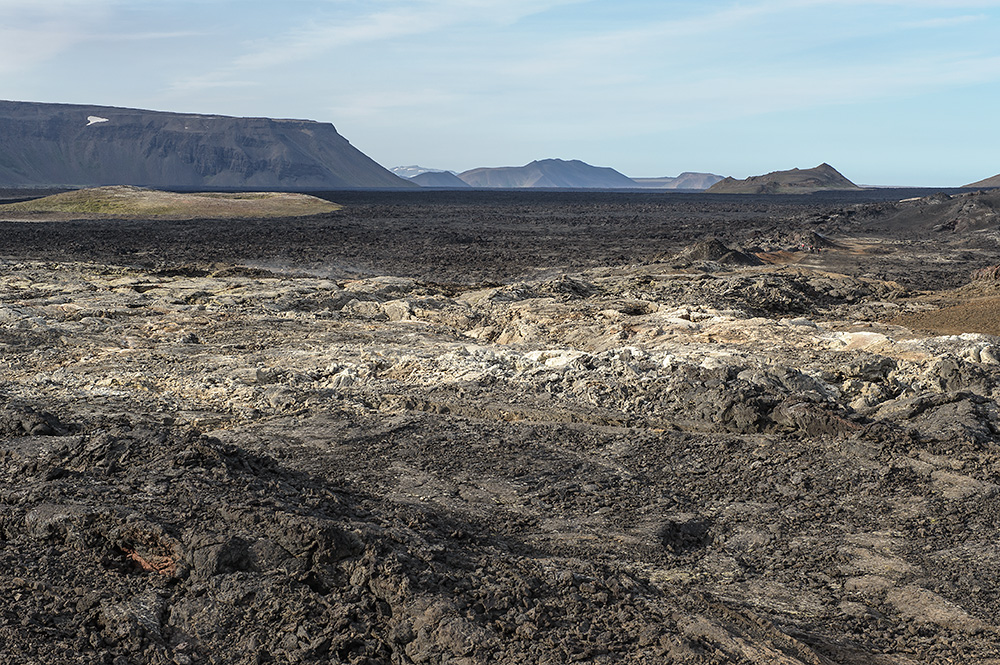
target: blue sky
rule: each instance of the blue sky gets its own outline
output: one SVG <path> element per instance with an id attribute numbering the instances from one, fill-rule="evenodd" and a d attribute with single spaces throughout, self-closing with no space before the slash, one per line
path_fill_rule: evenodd
<path id="1" fill-rule="evenodd" d="M 0 99 L 82 103 L 232 115 L 306 118 L 334 123 L 353 144 L 385 166 L 413 164 L 459 171 L 479 166 L 517 165 L 543 158 L 579 159 L 633 176 L 675 175 L 682 171 L 706 171 L 738 177 L 829 162 L 854 181 L 862 184 L 955 186 L 1000 173 L 1000 1 L 924 0 L 756 0 L 703 2 L 658 0 L 284 0 L 0 0 Z"/>

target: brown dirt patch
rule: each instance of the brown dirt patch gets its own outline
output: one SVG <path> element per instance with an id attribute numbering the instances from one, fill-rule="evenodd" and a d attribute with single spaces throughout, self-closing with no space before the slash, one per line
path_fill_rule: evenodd
<path id="1" fill-rule="evenodd" d="M 756 253 L 755 256 L 765 263 L 778 265 L 798 263 L 802 261 L 806 255 L 800 252 L 792 252 L 784 250 Z"/>
<path id="2" fill-rule="evenodd" d="M 963 303 L 931 311 L 907 314 L 896 318 L 891 323 L 919 330 L 942 334 L 978 333 L 994 335 L 1000 335 L 1000 297 L 990 297 Z"/>

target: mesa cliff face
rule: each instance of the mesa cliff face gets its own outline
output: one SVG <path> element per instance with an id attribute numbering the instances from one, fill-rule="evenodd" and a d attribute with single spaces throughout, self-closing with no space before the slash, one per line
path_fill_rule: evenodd
<path id="1" fill-rule="evenodd" d="M 130 185 L 156 187 L 257 188 L 282 189 L 372 188 L 415 187 L 375 163 L 341 136 L 332 124 L 301 120 L 284 120 L 173 113 L 111 107 L 0 101 L 0 186 L 73 186 Z"/>
<path id="2" fill-rule="evenodd" d="M 711 193 L 744 194 L 792 194 L 809 193 L 820 191 L 856 190 L 860 188 L 828 164 L 824 163 L 814 168 L 802 170 L 796 168 L 784 171 L 778 171 L 758 176 L 753 176 L 740 180 L 728 177 L 711 186 L 706 192 Z"/>

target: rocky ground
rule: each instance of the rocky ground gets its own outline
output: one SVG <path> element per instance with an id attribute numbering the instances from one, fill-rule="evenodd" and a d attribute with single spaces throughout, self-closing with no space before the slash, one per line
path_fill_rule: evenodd
<path id="1" fill-rule="evenodd" d="M 996 312 L 999 227 L 988 196 L 890 201 L 703 197 L 638 194 L 471 193 L 344 194 L 340 213 L 283 222 L 114 222 L 5 223 L 0 280 L 0 469 L 0 663 L 743 663 L 828 664 L 1000 663 L 1000 544 L 1000 340 Z"/>

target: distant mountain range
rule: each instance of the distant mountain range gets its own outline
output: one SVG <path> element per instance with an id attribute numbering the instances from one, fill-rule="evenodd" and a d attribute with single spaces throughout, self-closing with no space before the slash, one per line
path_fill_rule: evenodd
<path id="1" fill-rule="evenodd" d="M 89 187 L 120 184 L 157 188 L 308 190 L 351 188 L 526 188 L 683 189 L 725 193 L 802 193 L 821 190 L 861 189 L 827 164 L 805 170 L 781 171 L 740 181 L 708 173 L 683 173 L 676 177 L 632 179 L 612 168 L 592 166 L 579 160 L 543 159 L 518 167 L 476 168 L 461 173 L 412 165 L 387 170 L 353 146 L 331 124 L 300 120 L 186 114 L 102 106 L 0 101 L 0 187 Z M 969 186 L 1000 186 L 1000 175 Z"/>
<path id="2" fill-rule="evenodd" d="M 345 188 L 412 188 L 416 185 L 391 173 L 351 145 L 331 124 L 302 120 L 284 120 L 173 113 L 112 107 L 0 101 L 0 187 L 131 185 L 162 188 L 207 188 L 311 190 Z"/>
<path id="3" fill-rule="evenodd" d="M 459 173 L 417 166 L 402 166 L 391 169 L 393 173 L 426 187 L 449 188 L 475 187 L 480 188 L 531 188 L 680 189 L 704 190 L 724 177 L 705 173 L 684 173 L 676 177 L 648 178 L 630 178 L 611 168 L 593 166 L 579 160 L 546 159 L 534 161 L 521 167 L 478 168 Z"/>
<path id="4" fill-rule="evenodd" d="M 707 188 L 707 193 L 744 194 L 802 194 L 830 190 L 857 190 L 862 189 L 849 180 L 828 164 L 824 163 L 811 169 L 794 169 L 769 173 L 765 175 L 753 176 L 740 180 L 728 177 Z"/>

